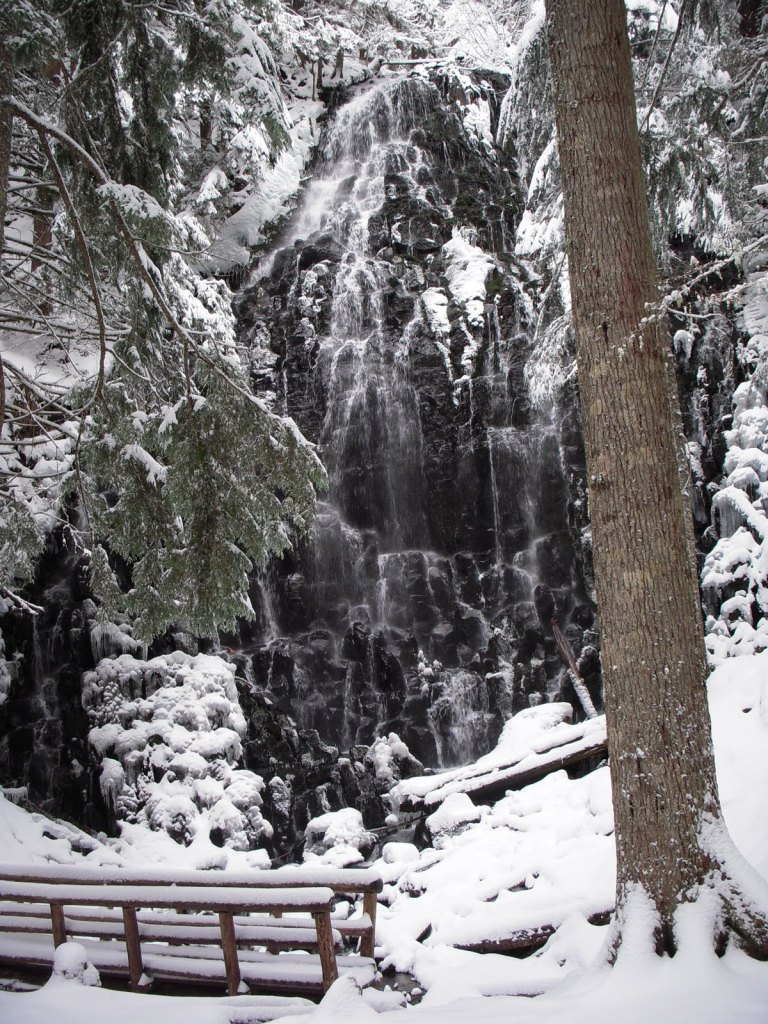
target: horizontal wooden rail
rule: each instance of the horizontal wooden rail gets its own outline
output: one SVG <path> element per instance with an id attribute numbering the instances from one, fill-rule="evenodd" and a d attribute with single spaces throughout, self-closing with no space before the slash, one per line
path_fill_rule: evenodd
<path id="1" fill-rule="evenodd" d="M 134 991 L 146 987 L 148 977 L 189 978 L 225 984 L 232 995 L 251 985 L 278 991 L 323 992 L 337 979 L 340 965 L 362 985 L 373 981 L 376 897 L 383 884 L 376 873 L 364 870 L 282 869 L 278 871 L 223 873 L 168 869 L 159 871 L 100 869 L 88 866 L 0 865 L 0 958 L 1 962 L 52 963 L 54 949 L 72 936 L 82 943 L 98 968 L 127 977 Z M 363 913 L 348 920 L 330 920 L 332 901 L 340 893 L 363 894 Z M 337 957 L 335 948 L 344 937 L 360 939 L 361 957 Z M 288 950 L 307 950 L 295 957 Z M 258 954 L 253 946 L 267 950 Z"/>
<path id="2" fill-rule="evenodd" d="M 34 882 L 39 881 L 57 884 L 119 884 L 137 886 L 150 885 L 214 886 L 218 888 L 283 889 L 329 888 L 337 893 L 350 893 L 381 892 L 383 883 L 378 873 L 370 869 L 340 869 L 336 868 L 289 866 L 272 870 L 231 871 L 223 872 L 205 870 L 160 868 L 156 869 L 110 868 L 107 875 L 104 868 L 77 865 L 65 866 L 0 864 L 0 881 Z"/>
<path id="3" fill-rule="evenodd" d="M 255 912 L 270 913 L 296 912 L 315 913 L 329 913 L 334 893 L 330 889 L 319 887 L 301 890 L 283 889 L 260 890 L 209 886 L 146 885 L 139 888 L 122 883 L 69 886 L 57 883 L 0 881 L 0 900 L 23 903 L 38 902 L 65 904 L 86 904 L 96 907 L 132 906 L 138 908 L 174 909 L 181 908 L 191 911 L 229 912 L 236 909 L 243 913 Z"/>

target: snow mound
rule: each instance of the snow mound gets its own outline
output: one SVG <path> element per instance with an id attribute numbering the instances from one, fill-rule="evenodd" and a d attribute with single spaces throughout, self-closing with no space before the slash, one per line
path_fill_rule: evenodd
<path id="1" fill-rule="evenodd" d="M 81 944 L 68 940 L 57 948 L 54 955 L 53 970 L 53 976 L 76 982 L 86 986 L 100 986 L 101 982 L 98 971 L 93 964 L 88 961 L 86 951 Z"/>
<path id="2" fill-rule="evenodd" d="M 177 845 L 203 847 L 211 838 L 217 846 L 239 851 L 253 850 L 272 837 L 272 826 L 261 816 L 263 778 L 236 766 L 242 754 L 241 739 L 246 727 L 237 693 L 234 667 L 216 657 L 176 653 L 142 662 L 129 655 L 102 661 L 84 677 L 83 700 L 91 725 L 89 739 L 96 756 L 101 759 L 101 790 L 105 801 L 120 822 L 167 834 Z M 123 837 L 127 842 L 141 841 L 134 830 L 124 826 Z"/>
<path id="3" fill-rule="evenodd" d="M 435 849 L 443 849 L 447 844 L 448 840 L 466 830 L 469 825 L 480 820 L 481 816 L 481 809 L 475 806 L 467 794 L 457 792 L 449 795 L 440 805 L 437 810 L 426 819 L 426 824 L 432 839 L 432 844 Z"/>
<path id="4" fill-rule="evenodd" d="M 339 867 L 346 867 L 361 863 L 364 859 L 363 851 L 368 852 L 372 850 L 375 839 L 364 827 L 361 813 L 353 808 L 344 808 L 337 811 L 324 814 L 310 820 L 305 829 L 305 844 L 303 856 L 305 862 L 327 864 Z"/>

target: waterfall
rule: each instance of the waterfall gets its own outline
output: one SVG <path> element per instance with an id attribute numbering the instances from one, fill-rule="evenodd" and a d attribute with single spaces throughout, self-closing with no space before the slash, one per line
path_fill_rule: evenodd
<path id="1" fill-rule="evenodd" d="M 494 717 L 490 709 L 487 686 L 484 680 L 476 674 L 461 670 L 447 674 L 444 685 L 437 687 L 437 693 L 428 711 L 438 746 L 438 767 L 447 768 L 466 764 L 477 757 L 479 751 L 485 751 L 491 746 L 492 740 Z"/>
<path id="2" fill-rule="evenodd" d="M 280 637 L 254 655 L 257 677 L 303 724 L 343 750 L 393 730 L 426 762 L 442 766 L 472 759 L 490 748 L 510 710 L 556 692 L 560 665 L 532 610 L 532 587 L 540 580 L 555 588 L 564 615 L 579 607 L 584 624 L 591 616 L 569 521 L 569 478 L 584 474 L 581 464 L 565 465 L 554 409 L 547 420 L 531 408 L 524 372 L 534 333 L 524 274 L 509 251 L 517 196 L 503 158 L 473 137 L 464 108 L 436 72 L 433 81 L 423 77 L 388 79 L 366 87 L 340 108 L 325 134 L 314 175 L 275 249 L 260 261 L 239 300 L 241 341 L 249 347 L 258 378 L 318 448 L 330 481 L 308 544 L 269 571 L 268 612 Z M 437 666 L 428 681 L 416 652 Z"/>

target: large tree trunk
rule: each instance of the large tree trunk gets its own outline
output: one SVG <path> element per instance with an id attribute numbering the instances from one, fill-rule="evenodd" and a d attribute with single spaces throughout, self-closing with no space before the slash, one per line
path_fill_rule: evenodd
<path id="1" fill-rule="evenodd" d="M 4 253 L 5 239 L 5 218 L 7 209 L 8 189 L 8 177 L 11 157 L 13 117 L 11 109 L 7 104 L 0 102 L 0 254 Z M 3 26 L 0 24 L 0 97 L 11 94 L 14 72 L 12 55 L 3 34 Z M 6 401 L 5 368 L 0 354 L 0 431 L 5 421 Z"/>
<path id="2" fill-rule="evenodd" d="M 4 245 L 4 237 L 5 217 L 7 206 L 7 191 L 8 175 L 11 155 L 13 114 L 11 108 L 7 104 L 0 102 L 0 250 Z M 14 69 L 12 55 L 3 36 L 0 31 L 0 97 L 11 94 L 12 90 Z"/>
<path id="3" fill-rule="evenodd" d="M 589 497 L 617 845 L 617 918 L 621 920 L 630 894 L 642 887 L 659 914 L 655 937 L 658 950 L 673 948 L 673 915 L 681 899 L 694 897 L 719 863 L 705 836 L 721 825 L 705 684 L 706 664 L 698 586 L 690 547 L 689 510 L 679 482 L 681 453 L 668 381 L 668 338 L 658 304 L 659 296 L 642 172 L 625 8 L 622 0 L 547 0 L 547 32 L 555 102 L 580 395 L 590 486 Z"/>

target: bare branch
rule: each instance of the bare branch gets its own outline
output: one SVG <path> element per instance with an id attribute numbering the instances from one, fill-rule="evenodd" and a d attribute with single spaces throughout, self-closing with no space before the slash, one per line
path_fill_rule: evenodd
<path id="1" fill-rule="evenodd" d="M 17 607 L 31 615 L 36 616 L 45 610 L 40 606 L 31 603 L 22 598 L 18 595 L 4 586 L 0 586 L 0 597 L 8 600 Z"/>
<path id="2" fill-rule="evenodd" d="M 94 400 L 100 400 L 103 393 L 106 359 L 106 325 L 100 293 L 87 241 L 75 207 L 47 136 L 41 128 L 38 132 L 44 150 L 53 170 L 57 182 L 59 193 L 70 216 L 84 263 L 92 294 L 98 323 L 99 339 L 99 368 Z"/>
<path id="3" fill-rule="evenodd" d="M 669 47 L 662 69 L 648 108 L 639 129 L 640 133 L 649 126 L 651 114 L 655 107 L 659 94 L 667 73 L 673 52 L 679 37 L 683 21 L 683 16 L 687 2 L 687 0 L 681 0 L 677 26 Z"/>

